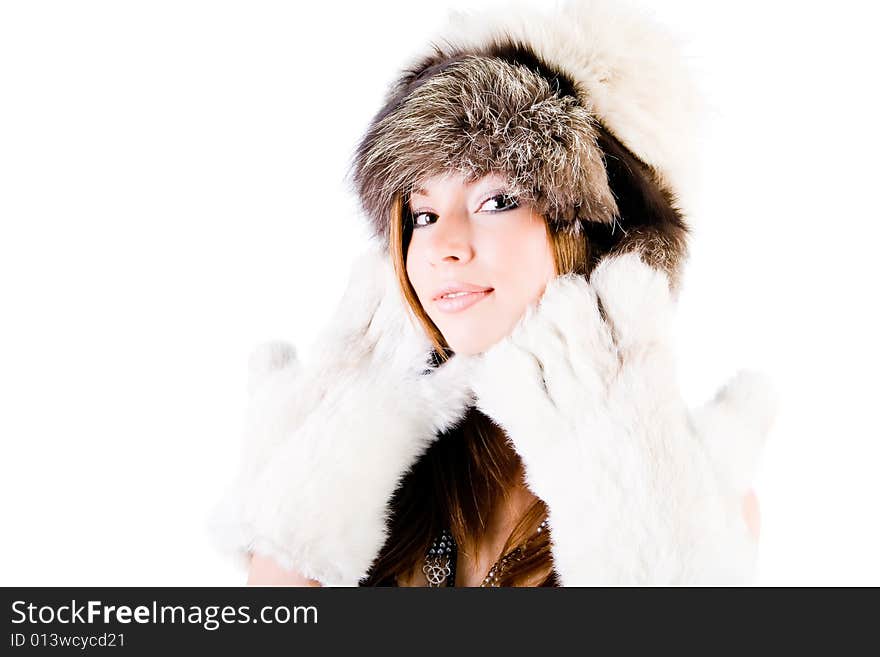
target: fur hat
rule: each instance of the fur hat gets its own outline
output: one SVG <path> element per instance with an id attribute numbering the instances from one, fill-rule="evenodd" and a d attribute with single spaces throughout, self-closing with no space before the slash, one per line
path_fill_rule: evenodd
<path id="1" fill-rule="evenodd" d="M 606 253 L 638 249 L 650 264 L 667 272 L 675 290 L 686 251 L 686 216 L 694 190 L 697 125 L 702 106 L 675 38 L 648 17 L 618 0 L 573 0 L 546 11 L 515 2 L 495 9 L 471 12 L 453 11 L 426 51 L 417 53 L 397 76 L 354 155 L 349 175 L 375 233 L 387 244 L 390 213 L 395 195 L 408 199 L 409 192 L 425 178 L 455 170 L 471 181 L 491 172 L 507 175 L 513 196 L 530 201 L 555 229 L 587 234 L 594 264 Z"/>

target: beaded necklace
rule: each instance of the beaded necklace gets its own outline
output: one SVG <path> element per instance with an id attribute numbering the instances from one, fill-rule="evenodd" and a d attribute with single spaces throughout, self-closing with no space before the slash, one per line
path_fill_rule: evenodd
<path id="1" fill-rule="evenodd" d="M 445 528 L 433 542 L 426 555 L 425 564 L 422 569 L 427 578 L 429 587 L 441 587 L 445 581 L 447 587 L 455 587 L 455 569 L 457 558 L 457 546 L 449 530 Z M 522 545 L 517 547 L 501 557 L 490 569 L 480 586 L 485 587 L 498 587 L 501 576 L 513 562 L 518 561 L 522 558 L 523 550 Z M 546 516 L 537 529 L 536 534 L 540 535 L 544 531 L 549 529 Z"/>

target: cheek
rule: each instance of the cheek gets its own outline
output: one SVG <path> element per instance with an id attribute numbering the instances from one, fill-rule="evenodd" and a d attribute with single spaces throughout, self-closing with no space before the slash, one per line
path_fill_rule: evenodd
<path id="1" fill-rule="evenodd" d="M 423 300 L 436 284 L 426 254 L 417 243 L 409 243 L 406 260 L 406 270 L 411 283 L 424 308 L 455 350 L 470 353 L 479 353 L 507 335 L 529 306 L 540 298 L 548 282 L 556 275 L 554 253 L 542 219 L 531 219 L 526 216 L 511 222 L 502 230 L 495 228 L 474 231 L 472 235 L 475 261 L 466 265 L 469 273 L 481 282 L 493 285 L 497 289 L 493 303 L 471 313 L 457 316 L 438 314 Z"/>
<path id="2" fill-rule="evenodd" d="M 491 317 L 484 317 L 483 329 L 488 346 L 509 335 L 528 307 L 540 299 L 548 283 L 556 274 L 554 252 L 542 223 L 535 226 L 519 226 L 519 230 L 512 230 L 498 237 L 482 250 L 491 266 L 492 278 L 496 287 L 496 298 Z"/>
<path id="3" fill-rule="evenodd" d="M 555 262 L 553 250 L 543 225 L 531 225 L 515 231 L 496 241 L 494 252 L 494 260 L 495 270 L 498 274 L 499 286 L 503 287 L 504 295 L 512 306 L 512 311 L 522 314 L 527 306 L 537 301 L 542 295 L 547 283 L 555 276 Z"/>

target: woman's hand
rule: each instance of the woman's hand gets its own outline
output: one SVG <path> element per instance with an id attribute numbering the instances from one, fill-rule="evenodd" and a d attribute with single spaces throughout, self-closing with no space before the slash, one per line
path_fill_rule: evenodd
<path id="1" fill-rule="evenodd" d="M 551 281 L 538 305 L 530 307 L 511 334 L 483 355 L 473 381 L 478 407 L 505 429 L 525 465 L 527 485 L 548 504 L 555 565 L 563 585 L 745 583 L 752 577 L 757 545 L 743 517 L 743 501 L 773 416 L 773 393 L 760 375 L 743 371 L 696 412 L 688 412 L 676 383 L 670 324 L 673 307 L 666 275 L 644 264 L 636 253 L 610 257 L 598 265 L 588 282 L 579 276 L 562 276 Z"/>

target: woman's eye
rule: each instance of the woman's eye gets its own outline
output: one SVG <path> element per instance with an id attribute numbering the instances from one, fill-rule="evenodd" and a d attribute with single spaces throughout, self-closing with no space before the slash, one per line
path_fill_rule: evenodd
<path id="1" fill-rule="evenodd" d="M 500 193 L 492 196 L 485 201 L 481 208 L 491 202 L 495 202 L 499 206 L 495 209 L 489 209 L 488 212 L 499 212 L 514 209 L 519 206 L 516 198 L 509 194 L 505 193 Z"/>
<path id="2" fill-rule="evenodd" d="M 495 208 L 487 208 L 487 211 L 491 213 L 508 211 L 519 207 L 517 199 L 513 196 L 507 193 L 498 193 L 491 196 L 482 203 L 479 209 L 482 209 L 491 203 L 495 204 Z M 424 227 L 437 221 L 437 214 L 430 212 L 416 212 L 412 214 L 412 224 L 414 228 Z"/>
<path id="3" fill-rule="evenodd" d="M 423 217 L 436 217 L 433 213 L 423 212 L 413 214 L 412 220 L 413 226 L 417 228 L 422 226 L 429 225 L 430 222 L 424 221 L 420 219 Z"/>

